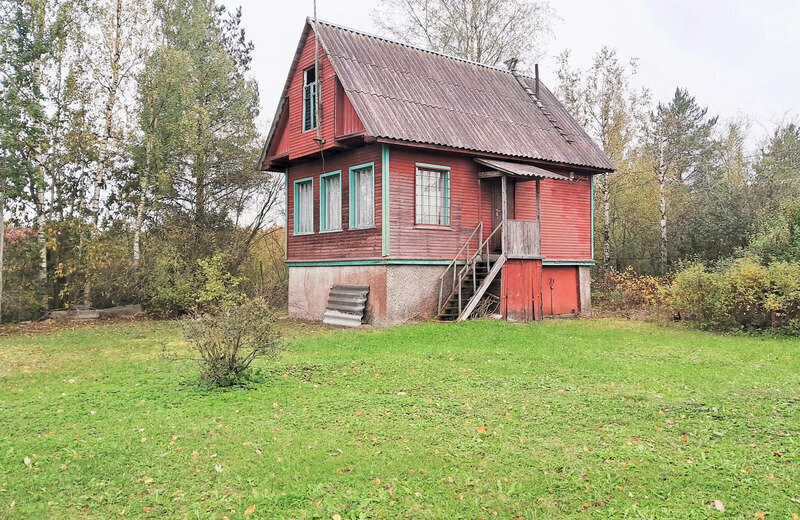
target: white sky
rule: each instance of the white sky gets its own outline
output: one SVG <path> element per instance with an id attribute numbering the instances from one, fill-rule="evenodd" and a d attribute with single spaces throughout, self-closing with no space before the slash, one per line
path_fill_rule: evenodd
<path id="1" fill-rule="evenodd" d="M 547 48 L 548 58 L 540 64 L 541 79 L 551 87 L 555 86 L 555 55 L 567 48 L 571 49 L 573 66 L 586 67 L 599 47 L 605 44 L 617 48 L 621 58 L 639 58 L 638 82 L 651 89 L 654 100 L 669 99 L 677 86 L 688 88 L 701 105 L 724 118 L 749 117 L 755 121 L 752 130 L 758 139 L 772 123 L 800 116 L 800 1 L 794 0 L 601 0 L 550 0 L 562 19 L 555 28 L 555 38 Z M 223 0 L 230 7 L 242 4 L 245 29 L 255 46 L 253 73 L 259 84 L 263 121 L 272 118 L 306 17 L 313 13 L 313 0 Z M 318 0 L 318 15 L 320 19 L 376 33 L 371 14 L 377 0 Z"/>

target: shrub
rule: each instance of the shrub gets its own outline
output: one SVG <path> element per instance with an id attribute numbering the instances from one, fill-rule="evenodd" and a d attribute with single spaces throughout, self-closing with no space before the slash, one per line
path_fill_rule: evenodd
<path id="1" fill-rule="evenodd" d="M 274 325 L 274 317 L 271 310 L 261 303 L 248 302 L 240 305 L 226 305 L 216 314 L 199 314 L 186 321 L 184 327 L 184 335 L 197 351 L 199 355 L 197 361 L 200 367 L 202 379 L 214 386 L 225 387 L 239 384 L 249 379 L 251 362 L 259 358 L 275 358 L 281 349 L 279 342 L 280 337 Z"/>
<path id="2" fill-rule="evenodd" d="M 650 308 L 663 308 L 668 307 L 671 294 L 669 288 L 669 279 L 648 275 L 639 275 L 630 267 L 623 271 L 610 271 L 603 273 L 598 289 L 598 303 L 608 310 L 616 310 Z"/>
<path id="3" fill-rule="evenodd" d="M 800 263 L 778 262 L 765 266 L 756 259 L 747 257 L 735 260 L 712 271 L 701 265 L 694 265 L 676 274 L 672 285 L 673 307 L 685 317 L 696 320 L 709 327 L 724 330 L 747 330 L 780 327 L 791 333 L 800 333 Z"/>

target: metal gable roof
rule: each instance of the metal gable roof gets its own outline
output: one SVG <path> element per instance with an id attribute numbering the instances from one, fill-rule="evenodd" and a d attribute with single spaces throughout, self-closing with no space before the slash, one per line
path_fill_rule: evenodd
<path id="1" fill-rule="evenodd" d="M 609 171 L 614 169 L 609 159 L 540 81 L 538 98 L 534 97 L 535 81 L 530 77 L 403 44 L 325 22 L 319 21 L 317 29 L 319 39 L 344 89 L 366 129 L 366 133 L 374 137 L 445 146 L 487 153 L 589 167 Z"/>

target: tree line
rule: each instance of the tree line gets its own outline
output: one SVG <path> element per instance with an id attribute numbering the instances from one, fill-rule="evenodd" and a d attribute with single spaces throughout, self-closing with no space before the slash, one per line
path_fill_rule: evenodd
<path id="1" fill-rule="evenodd" d="M 209 0 L 1 0 L 0 13 L 0 214 L 10 219 L 1 226 L 5 280 L 0 286 L 5 319 L 30 319 L 49 309 L 78 304 L 102 306 L 146 300 L 165 314 L 180 313 L 193 306 L 212 273 L 240 273 L 251 261 L 254 248 L 274 248 L 270 217 L 281 192 L 281 180 L 255 170 L 262 137 L 257 128 L 258 90 L 249 73 L 253 47 L 241 26 L 241 10 L 231 12 Z M 215 266 L 204 271 L 198 261 Z"/>

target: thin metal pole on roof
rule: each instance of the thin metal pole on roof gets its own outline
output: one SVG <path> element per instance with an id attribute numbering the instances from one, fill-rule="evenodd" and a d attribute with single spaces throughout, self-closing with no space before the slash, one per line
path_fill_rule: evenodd
<path id="1" fill-rule="evenodd" d="M 314 25 L 315 47 L 315 92 L 315 105 L 316 128 L 317 140 L 321 147 L 323 145 L 321 135 L 321 85 L 319 69 L 319 36 L 318 29 L 317 6 L 317 1 L 314 0 L 313 4 L 314 12 Z"/>

